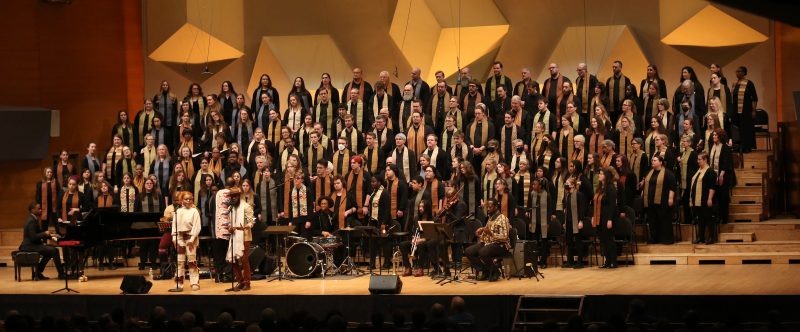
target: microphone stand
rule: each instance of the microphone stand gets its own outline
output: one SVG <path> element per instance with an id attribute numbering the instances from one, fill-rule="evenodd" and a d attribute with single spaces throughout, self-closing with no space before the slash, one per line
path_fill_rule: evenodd
<path id="1" fill-rule="evenodd" d="M 232 225 L 230 233 L 229 241 L 230 259 L 231 271 L 235 276 L 234 268 L 236 268 L 235 262 L 234 247 L 235 235 L 235 231 L 236 225 Z M 238 292 L 239 290 L 235 285 L 235 279 L 232 275 L 231 282 L 231 288 L 225 290 L 225 292 Z M 234 207 L 230 206 L 228 211 L 229 217 L 234 217 L 229 219 L 235 218 L 233 208 Z"/>

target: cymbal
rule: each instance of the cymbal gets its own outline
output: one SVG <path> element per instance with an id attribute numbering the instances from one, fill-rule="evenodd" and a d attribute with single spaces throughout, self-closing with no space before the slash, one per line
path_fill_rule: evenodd
<path id="1" fill-rule="evenodd" d="M 347 228 L 343 228 L 337 229 L 340 231 L 354 231 L 358 229 L 351 227 L 345 227 Z"/>

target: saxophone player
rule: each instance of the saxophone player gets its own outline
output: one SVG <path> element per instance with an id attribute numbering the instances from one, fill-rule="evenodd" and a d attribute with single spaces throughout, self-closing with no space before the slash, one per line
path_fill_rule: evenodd
<path id="1" fill-rule="evenodd" d="M 506 254 L 510 249 L 509 233 L 510 225 L 508 219 L 499 212 L 497 199 L 491 198 L 485 202 L 484 207 L 486 213 L 489 217 L 486 226 L 480 228 L 476 230 L 476 234 L 479 238 L 479 242 L 465 249 L 465 253 L 476 271 L 476 280 L 480 281 L 484 280 L 495 281 L 499 280 L 500 272 L 498 268 L 494 263 L 493 260 Z"/>

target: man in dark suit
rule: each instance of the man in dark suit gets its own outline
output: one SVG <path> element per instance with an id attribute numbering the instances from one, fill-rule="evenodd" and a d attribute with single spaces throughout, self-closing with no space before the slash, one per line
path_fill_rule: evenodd
<path id="1" fill-rule="evenodd" d="M 37 203 L 32 203 L 28 205 L 29 215 L 24 227 L 24 236 L 21 244 L 18 250 L 28 252 L 37 252 L 42 256 L 38 266 L 38 279 L 43 280 L 49 280 L 42 273 L 50 260 L 53 259 L 58 273 L 58 278 L 62 279 L 65 277 L 60 257 L 59 252 L 55 247 L 45 244 L 45 240 L 53 236 L 48 230 L 42 231 L 38 221 L 42 212 L 41 205 Z"/>

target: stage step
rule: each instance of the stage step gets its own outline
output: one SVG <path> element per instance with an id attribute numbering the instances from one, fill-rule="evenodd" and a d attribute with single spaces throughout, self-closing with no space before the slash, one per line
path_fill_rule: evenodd
<path id="1" fill-rule="evenodd" d="M 574 315 L 581 315 L 582 311 L 584 296 L 544 296 L 524 295 L 519 297 L 514 320 L 514 326 L 521 331 L 534 331 L 534 325 L 546 320 L 552 320 L 556 322 L 567 322 L 570 317 Z"/>
<path id="2" fill-rule="evenodd" d="M 695 249 L 693 245 L 690 241 L 683 241 L 685 242 L 680 242 L 670 245 L 658 244 L 654 244 L 638 243 L 638 253 L 645 254 L 661 254 L 682 253 L 691 252 Z"/>
<path id="3" fill-rule="evenodd" d="M 742 154 L 744 160 L 766 160 L 772 157 L 774 153 L 770 150 L 752 150 L 751 152 Z"/>
<path id="4" fill-rule="evenodd" d="M 796 252 L 800 253 L 800 241 L 762 241 L 761 240 L 753 242 L 725 243 L 721 242 L 709 245 L 703 244 L 698 244 L 694 246 L 694 253 L 745 253 L 768 252 Z"/>
<path id="5" fill-rule="evenodd" d="M 740 233 L 719 233 L 719 242 L 724 243 L 735 242 L 733 243 L 748 242 L 753 242 L 755 237 L 753 232 L 744 232 Z"/>
<path id="6" fill-rule="evenodd" d="M 761 204 L 763 201 L 763 196 L 761 195 L 732 195 L 731 198 L 731 203 L 734 204 Z"/>
<path id="7" fill-rule="evenodd" d="M 762 186 L 737 186 L 733 188 L 733 195 L 757 195 L 764 196 L 764 191 Z"/>
<path id="8" fill-rule="evenodd" d="M 730 232 L 734 233 L 739 232 L 753 232 L 755 237 L 759 241 L 800 241 L 800 220 L 769 220 L 757 223 L 730 223 L 721 226 L 721 232 L 725 233 Z"/>
<path id="9" fill-rule="evenodd" d="M 768 170 L 770 165 L 770 161 L 766 159 L 756 160 L 751 160 L 746 159 L 743 161 L 743 165 L 742 169 L 746 169 L 747 170 L 751 169 L 758 170 Z"/>
<path id="10" fill-rule="evenodd" d="M 769 146 L 768 143 L 768 139 L 766 136 L 756 135 L 756 149 L 758 149 L 753 151 L 765 150 L 768 150 Z"/>
<path id="11" fill-rule="evenodd" d="M 744 264 L 800 264 L 800 252 L 755 252 L 753 253 L 694 253 L 652 254 L 635 254 L 635 260 L 636 264 L 643 265 L 690 265 L 713 264 L 741 265 Z"/>
<path id="12" fill-rule="evenodd" d="M 761 220 L 761 213 L 735 213 L 731 212 L 729 215 L 729 222 L 760 222 Z"/>
<path id="13" fill-rule="evenodd" d="M 730 212 L 731 214 L 738 213 L 761 213 L 763 210 L 762 204 L 730 204 Z"/>
<path id="14" fill-rule="evenodd" d="M 7 229 L 0 229 L 0 246 L 18 246 L 21 244 L 23 237 L 23 228 L 9 228 Z"/>
<path id="15" fill-rule="evenodd" d="M 737 174 L 737 183 L 738 185 L 747 186 L 758 186 L 758 187 L 762 186 L 765 180 L 763 176 L 754 176 L 750 175 L 738 176 Z"/>
<path id="16" fill-rule="evenodd" d="M 7 266 L 13 266 L 12 262 L 13 262 L 11 255 L 12 251 L 18 251 L 19 245 L 19 244 L 15 245 L 4 245 L 0 246 L 0 264 L 3 263 L 7 264 Z"/>

